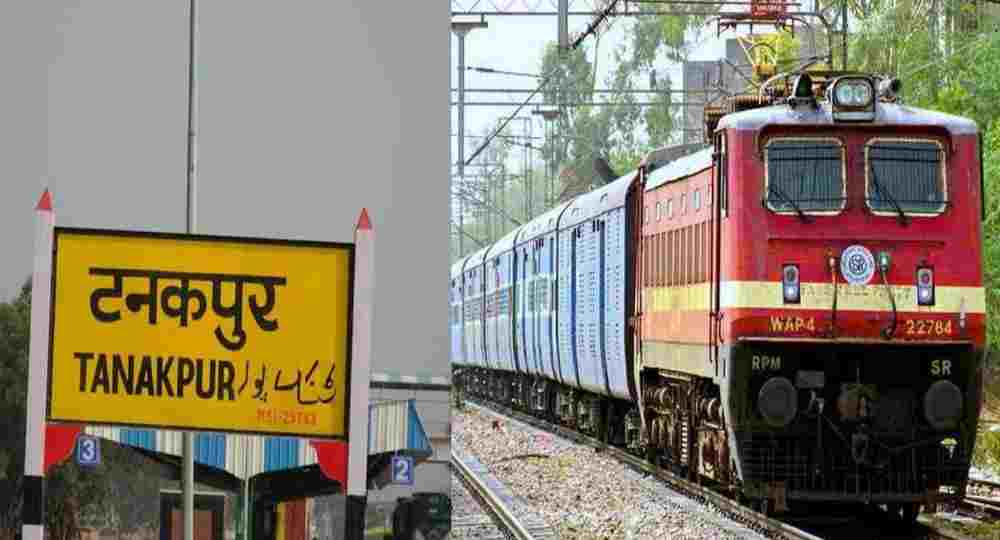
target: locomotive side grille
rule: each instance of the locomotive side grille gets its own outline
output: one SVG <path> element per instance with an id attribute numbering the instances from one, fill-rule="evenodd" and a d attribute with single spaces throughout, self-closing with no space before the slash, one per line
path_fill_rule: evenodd
<path id="1" fill-rule="evenodd" d="M 823 432 L 823 446 L 821 451 L 817 449 L 816 440 L 785 436 L 774 436 L 744 432 L 737 434 L 740 455 L 743 462 L 744 482 L 767 482 L 783 481 L 787 489 L 794 491 L 824 492 L 849 497 L 865 494 L 923 494 L 927 485 L 954 485 L 963 480 L 970 456 L 962 446 L 957 446 L 950 452 L 945 446 L 934 444 L 892 453 L 878 444 L 870 444 L 872 466 L 860 466 L 851 458 L 851 447 L 828 429 Z"/>

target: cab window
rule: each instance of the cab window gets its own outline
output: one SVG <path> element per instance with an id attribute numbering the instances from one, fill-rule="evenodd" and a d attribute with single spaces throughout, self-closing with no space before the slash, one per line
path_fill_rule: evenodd
<path id="1" fill-rule="evenodd" d="M 928 140 L 874 138 L 866 144 L 866 201 L 872 212 L 881 215 L 896 215 L 901 210 L 906 214 L 937 215 L 945 209 L 947 202 L 944 149 L 938 141 Z"/>
<path id="2" fill-rule="evenodd" d="M 846 185 L 844 173 L 844 148 L 840 140 L 824 138 L 773 138 L 766 144 L 765 156 L 764 200 L 767 208 L 776 213 L 796 213 L 800 210 L 808 214 L 837 214 L 846 206 Z"/>

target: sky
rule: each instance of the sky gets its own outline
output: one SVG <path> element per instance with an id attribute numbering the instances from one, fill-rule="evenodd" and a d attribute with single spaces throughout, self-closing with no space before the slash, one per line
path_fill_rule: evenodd
<path id="1" fill-rule="evenodd" d="M 448 375 L 448 104 L 447 99 L 450 14 L 445 3 L 300 0 L 288 2 L 215 0 L 198 4 L 197 232 L 201 234 L 305 240 L 351 242 L 361 208 L 367 209 L 377 235 L 373 354 L 376 371 Z M 0 65 L 7 74 L 0 100 L 0 142 L 6 151 L 0 163 L 0 299 L 9 299 L 32 271 L 36 203 L 44 188 L 51 189 L 57 225 L 179 233 L 185 229 L 189 1 L 163 2 L 48 0 L 41 2 L 0 2 Z"/>
<path id="2" fill-rule="evenodd" d="M 541 67 L 541 55 L 546 43 L 557 41 L 557 21 L 555 16 L 487 16 L 488 28 L 472 30 L 465 38 L 466 66 L 479 66 L 508 71 L 539 74 Z M 515 111 L 516 107 L 467 106 L 465 111 L 467 148 L 465 155 L 466 161 L 482 140 L 468 135 L 481 135 L 499 119 L 507 117 Z M 608 88 L 604 82 L 614 68 L 613 51 L 628 38 L 627 31 L 633 23 L 631 18 L 622 17 L 614 20 L 610 28 L 601 38 L 598 62 L 598 86 Z M 538 84 L 534 78 L 466 71 L 466 90 L 476 88 L 503 88 L 534 89 Z M 704 27 L 691 54 L 691 60 L 715 59 L 723 56 L 725 39 L 733 37 L 733 31 L 727 31 L 719 38 L 715 38 L 715 29 L 713 25 Z M 517 103 L 526 98 L 526 94 L 472 94 L 467 92 L 466 101 L 509 101 Z M 451 88 L 458 89 L 458 38 L 453 35 L 451 39 Z M 676 85 L 681 82 L 680 65 L 670 65 L 661 59 L 657 67 L 658 71 L 666 71 Z M 452 106 L 452 164 L 457 161 L 457 134 L 458 120 L 457 107 Z M 577 16 L 569 18 L 570 34 L 584 30 L 590 21 L 590 17 Z M 542 119 L 532 116 L 533 134 L 537 136 L 544 133 Z M 589 60 L 594 61 L 594 39 L 591 35 L 584 43 Z M 530 117 L 531 106 L 526 106 L 518 115 Z M 512 122 L 516 134 L 521 132 L 521 123 Z M 512 0 L 513 4 L 520 6 L 518 0 Z M 457 91 L 451 96 L 457 99 Z"/>
<path id="3" fill-rule="evenodd" d="M 535 16 L 493 15 L 486 18 L 489 28 L 472 30 L 465 38 L 466 64 L 516 72 L 540 73 L 541 54 L 546 43 L 557 41 L 557 21 L 555 16 Z M 739 32 L 727 30 L 717 37 L 715 23 L 708 23 L 697 33 L 689 31 L 690 60 L 717 60 L 725 55 L 725 41 L 748 31 L 744 25 Z M 468 106 L 465 111 L 467 144 L 466 161 L 483 139 L 468 137 L 472 135 L 480 136 L 498 120 L 507 117 L 515 111 L 515 107 Z M 612 59 L 614 50 L 628 38 L 628 30 L 633 23 L 631 17 L 619 17 L 611 20 L 611 26 L 601 37 L 598 64 L 598 85 L 606 89 L 604 82 L 614 67 Z M 453 12 L 476 9 L 486 11 L 556 11 L 557 0 L 451 0 Z M 466 71 L 466 88 L 504 88 L 535 89 L 537 81 L 533 78 Z M 467 94 L 466 100 L 518 102 L 526 98 L 525 94 Z M 660 60 L 656 66 L 658 73 L 667 72 L 676 86 L 682 83 L 681 66 Z M 451 39 L 451 88 L 458 88 L 458 38 L 453 35 Z M 452 135 L 451 139 L 453 174 L 457 158 L 457 108 L 453 106 L 451 115 Z M 591 16 L 571 16 L 569 22 L 570 35 L 583 31 L 591 21 Z M 569 11 L 588 11 L 594 0 L 569 0 Z M 591 35 L 584 43 L 589 60 L 594 61 L 594 39 Z M 532 116 L 534 136 L 544 133 L 542 119 Z M 810 11 L 816 8 L 811 0 L 799 0 L 802 5 L 793 9 Z M 726 6 L 729 11 L 746 11 L 746 6 Z M 518 115 L 530 117 L 531 106 L 526 106 Z M 521 133 L 521 123 L 511 122 L 515 133 Z M 454 20 L 476 20 L 471 17 L 463 16 Z M 760 27 L 757 32 L 769 32 L 768 27 Z M 451 97 L 457 101 L 457 91 Z"/>

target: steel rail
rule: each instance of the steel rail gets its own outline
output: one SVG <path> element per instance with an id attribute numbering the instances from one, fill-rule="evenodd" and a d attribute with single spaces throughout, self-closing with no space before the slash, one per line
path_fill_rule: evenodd
<path id="1" fill-rule="evenodd" d="M 465 402 L 470 402 L 479 409 L 486 409 L 498 414 L 605 452 L 640 472 L 652 475 L 665 482 L 673 488 L 694 499 L 709 503 L 717 507 L 726 515 L 735 521 L 747 524 L 770 537 L 787 540 L 822 540 L 821 538 L 755 511 L 703 486 L 699 485 L 670 472 L 659 468 L 617 447 L 609 445 L 594 438 L 566 428 L 522 413 L 501 405 L 465 395 Z"/>
<path id="2" fill-rule="evenodd" d="M 475 496 L 479 497 L 487 506 L 489 510 L 501 521 L 501 525 L 517 540 L 534 540 L 534 537 L 515 515 L 512 510 L 505 505 L 494 492 L 487 487 L 480 477 L 473 472 L 464 462 L 455 451 L 451 452 L 451 464 L 468 486 Z"/>
<path id="3" fill-rule="evenodd" d="M 967 489 L 965 496 L 957 505 L 957 509 L 973 516 L 982 518 L 987 516 L 993 519 L 1000 517 L 1000 500 L 995 498 L 972 494 L 969 494 Z M 967 482 L 967 487 L 980 486 L 990 488 L 994 490 L 1000 488 L 1000 483 L 987 480 L 980 480 L 969 478 Z"/>
<path id="4" fill-rule="evenodd" d="M 984 486 L 996 489 L 1000 489 L 1000 483 L 994 481 L 978 479 L 969 478 L 966 484 L 973 485 L 977 485 Z"/>

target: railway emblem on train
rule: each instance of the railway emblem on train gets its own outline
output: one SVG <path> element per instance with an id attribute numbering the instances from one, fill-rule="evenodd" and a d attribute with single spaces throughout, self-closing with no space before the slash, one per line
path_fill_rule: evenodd
<path id="1" fill-rule="evenodd" d="M 871 252 L 863 246 L 859 245 L 852 245 L 844 250 L 841 259 L 841 272 L 844 278 L 849 284 L 854 285 L 866 284 L 870 281 L 874 274 L 875 266 L 875 261 Z"/>

